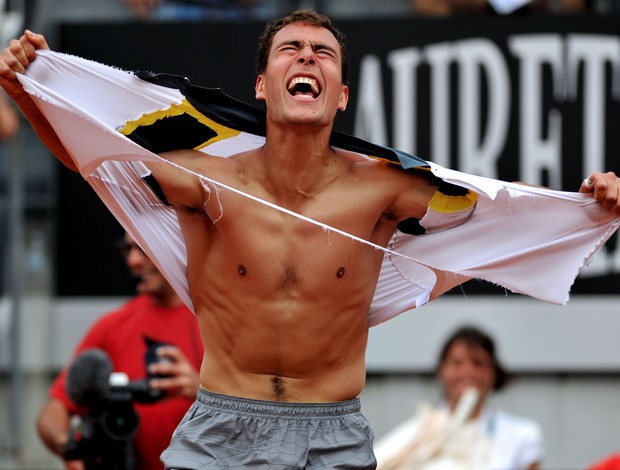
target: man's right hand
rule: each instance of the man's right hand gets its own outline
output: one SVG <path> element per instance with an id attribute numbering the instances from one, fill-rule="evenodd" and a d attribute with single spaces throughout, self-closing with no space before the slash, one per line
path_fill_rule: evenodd
<path id="1" fill-rule="evenodd" d="M 42 35 L 26 30 L 23 36 L 18 39 L 12 39 L 0 55 L 0 86 L 5 89 L 8 95 L 16 101 L 24 93 L 23 88 L 17 78 L 16 73 L 23 73 L 31 62 L 36 58 L 36 51 L 40 49 L 50 49 L 45 39 Z"/>

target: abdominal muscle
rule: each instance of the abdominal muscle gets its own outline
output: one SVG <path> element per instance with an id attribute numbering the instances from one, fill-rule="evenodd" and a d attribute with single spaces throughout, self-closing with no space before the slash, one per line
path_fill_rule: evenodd
<path id="1" fill-rule="evenodd" d="M 199 266 L 190 264 L 190 290 L 201 332 L 205 354 L 201 370 L 201 386 L 213 392 L 253 399 L 295 402 L 334 402 L 358 397 L 365 383 L 365 352 L 368 334 L 368 308 L 372 298 L 382 253 L 349 241 L 333 240 L 327 244 L 324 232 L 318 244 L 313 243 L 313 237 L 306 237 L 296 253 L 281 253 L 260 242 L 259 236 L 252 246 L 218 246 L 217 239 Z"/>
<path id="2" fill-rule="evenodd" d="M 323 290 L 321 298 L 276 296 L 271 299 L 264 295 L 253 295 L 242 287 L 235 289 L 235 282 L 226 282 L 225 276 L 217 289 L 210 289 L 197 313 L 205 354 L 201 370 L 201 385 L 208 390 L 229 395 L 262 400 L 302 402 L 330 402 L 355 398 L 362 390 L 365 379 L 364 359 L 368 332 L 367 308 L 351 305 L 348 298 L 344 307 Z"/>

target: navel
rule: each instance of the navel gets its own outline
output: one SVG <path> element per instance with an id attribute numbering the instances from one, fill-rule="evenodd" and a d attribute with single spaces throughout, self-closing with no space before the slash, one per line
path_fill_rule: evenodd
<path id="1" fill-rule="evenodd" d="M 245 267 L 246 266 L 240 265 L 239 264 L 238 271 L 241 276 L 245 276 L 247 273 L 247 271 Z"/>
<path id="2" fill-rule="evenodd" d="M 345 273 L 345 269 L 344 267 L 340 267 L 337 271 L 336 276 L 337 278 L 341 278 L 343 277 Z"/>
<path id="3" fill-rule="evenodd" d="M 281 377 L 277 376 L 272 378 L 271 383 L 272 381 L 272 390 L 275 401 L 284 401 L 286 397 L 286 389 L 285 384 Z"/>

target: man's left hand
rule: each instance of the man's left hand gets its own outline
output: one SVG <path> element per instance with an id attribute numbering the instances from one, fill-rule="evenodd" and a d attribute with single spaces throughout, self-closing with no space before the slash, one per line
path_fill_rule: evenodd
<path id="1" fill-rule="evenodd" d="M 582 183 L 579 192 L 584 193 L 591 193 L 596 200 L 606 208 L 612 211 L 617 215 L 620 215 L 620 180 L 615 173 L 611 172 L 604 173 L 600 172 L 594 172 Z"/>

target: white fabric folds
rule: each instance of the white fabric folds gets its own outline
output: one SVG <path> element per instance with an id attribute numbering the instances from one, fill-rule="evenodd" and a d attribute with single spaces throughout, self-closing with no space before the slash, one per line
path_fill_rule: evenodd
<path id="1" fill-rule="evenodd" d="M 548 302 L 563 304 L 568 300 L 570 288 L 579 272 L 618 227 L 619 219 L 594 201 L 589 195 L 541 189 L 474 176 L 451 170 L 429 163 L 431 171 L 442 180 L 476 191 L 479 195 L 476 210 L 468 221 L 454 228 L 430 235 L 415 236 L 397 232 L 385 250 L 383 266 L 369 314 L 369 325 L 373 326 L 409 309 L 421 306 L 466 278 L 479 278 Z M 183 238 L 174 210 L 163 204 L 143 178 L 149 173 L 142 161 L 163 161 L 160 157 L 119 133 L 131 122 L 181 104 L 185 98 L 180 91 L 144 81 L 131 73 L 77 57 L 50 51 L 39 51 L 37 58 L 19 79 L 50 122 L 84 177 L 117 219 L 153 260 L 188 306 L 192 308 L 186 277 L 186 256 Z M 201 148 L 203 152 L 224 157 L 262 144 L 265 138 L 242 130 L 223 135 Z M 206 175 L 206 179 L 224 190 L 232 190 L 217 183 L 217 175 Z"/>

